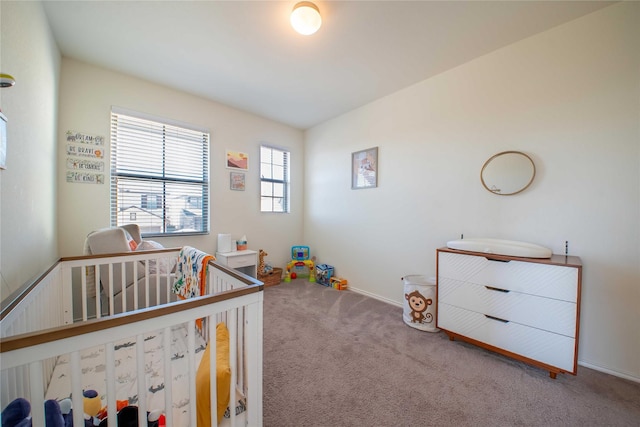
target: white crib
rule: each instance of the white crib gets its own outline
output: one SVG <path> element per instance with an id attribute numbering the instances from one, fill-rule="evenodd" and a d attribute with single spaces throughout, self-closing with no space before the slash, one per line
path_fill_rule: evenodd
<path id="1" fill-rule="evenodd" d="M 210 347 L 210 408 L 216 408 L 216 323 L 225 322 L 229 332 L 229 359 L 231 370 L 229 416 L 221 424 L 262 426 L 262 319 L 263 287 L 261 282 L 214 262 L 209 264 L 206 295 L 188 300 L 176 301 L 170 290 L 174 278 L 170 272 L 149 273 L 152 267 L 177 258 L 180 248 L 171 249 L 83 257 L 63 258 L 9 301 L 4 301 L 0 320 L 1 360 L 0 398 L 3 409 L 16 398 L 23 397 L 31 403 L 31 414 L 34 426 L 44 426 L 44 403 L 57 378 L 53 374 L 59 361 L 67 360 L 70 371 L 65 395 L 72 400 L 74 426 L 84 426 L 83 403 L 83 389 L 87 380 L 82 369 L 83 352 L 98 350 L 105 357 L 101 396 L 110 420 L 116 418 L 116 401 L 131 397 L 117 394 L 121 378 L 116 378 L 116 348 L 127 346 L 136 347 L 127 355 L 133 365 L 131 370 L 139 373 L 135 379 L 138 411 L 141 415 L 160 406 L 166 417 L 166 426 L 196 426 L 196 372 L 198 368 L 198 353 L 207 342 Z M 156 391 L 144 373 L 149 370 L 145 360 L 145 340 L 149 337 L 163 336 L 158 349 L 163 366 L 154 373 L 154 384 L 162 384 L 163 403 L 149 409 L 149 390 Z M 109 295 L 114 274 L 121 274 L 123 283 L 128 271 L 138 278 L 138 268 L 145 273 L 142 280 L 133 281 L 131 292 Z M 179 327 L 186 332 L 186 350 L 179 356 L 172 353 L 171 332 Z M 178 397 L 171 384 L 176 365 L 184 372 L 186 397 L 181 390 Z M 87 292 L 87 272 L 95 273 L 95 292 Z M 210 415 L 212 427 L 218 425 L 214 409 Z M 101 280 L 100 273 L 106 267 L 110 274 Z M 140 416 L 139 427 L 147 426 L 146 418 Z M 87 294 L 102 296 L 95 299 Z"/>

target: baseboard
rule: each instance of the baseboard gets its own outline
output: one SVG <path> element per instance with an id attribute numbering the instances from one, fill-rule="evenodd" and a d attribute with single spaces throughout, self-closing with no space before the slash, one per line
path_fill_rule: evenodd
<path id="1" fill-rule="evenodd" d="M 638 377 L 616 371 L 582 361 L 578 360 L 578 365 L 601 372 L 614 376 L 628 380 L 633 382 L 640 383 L 640 377 Z"/>
<path id="2" fill-rule="evenodd" d="M 640 383 L 640 377 L 633 376 L 628 374 L 595 365 L 579 360 L 578 365 L 601 372 L 614 376 L 628 380 L 633 382 Z M 349 290 L 381 301 L 401 308 L 403 307 L 402 303 L 385 298 L 373 293 L 357 288 L 349 286 Z"/>
<path id="3" fill-rule="evenodd" d="M 385 298 L 373 293 L 368 292 L 361 289 L 355 288 L 350 285 L 349 285 L 347 289 L 352 291 L 381 301 L 398 307 L 402 308 L 402 304 L 397 302 L 390 299 Z"/>

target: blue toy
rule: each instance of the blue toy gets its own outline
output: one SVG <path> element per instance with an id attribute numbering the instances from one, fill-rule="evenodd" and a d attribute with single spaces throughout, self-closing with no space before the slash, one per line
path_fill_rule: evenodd
<path id="1" fill-rule="evenodd" d="M 291 249 L 291 256 L 292 260 L 297 261 L 302 261 L 307 260 L 309 259 L 310 249 L 308 246 L 293 246 Z"/>
<path id="2" fill-rule="evenodd" d="M 2 410 L 1 419 L 1 427 L 32 427 L 32 420 L 30 416 L 31 408 L 29 401 L 23 398 L 17 398 L 8 404 L 6 408 Z M 59 403 L 57 400 L 47 400 L 44 405 L 45 413 L 45 425 L 48 427 L 71 427 L 73 424 L 73 418 L 70 399 L 65 399 Z"/>
<path id="3" fill-rule="evenodd" d="M 316 279 L 318 283 L 328 287 L 330 286 L 330 281 L 334 274 L 334 267 L 326 264 L 318 264 L 316 268 Z"/>

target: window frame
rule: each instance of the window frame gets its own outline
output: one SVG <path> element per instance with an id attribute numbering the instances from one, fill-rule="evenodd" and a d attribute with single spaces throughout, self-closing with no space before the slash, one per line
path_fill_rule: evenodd
<path id="1" fill-rule="evenodd" d="M 119 193 L 119 184 L 129 181 L 134 190 L 139 183 L 140 187 L 137 197 L 139 205 L 133 204 L 127 206 L 145 211 L 156 210 L 162 213 L 153 213 L 159 225 L 143 222 L 139 223 L 143 237 L 165 237 L 210 234 L 210 161 L 210 135 L 209 130 L 190 124 L 137 112 L 113 106 L 111 110 L 110 169 L 110 226 L 128 225 L 125 212 L 119 206 L 125 196 Z M 168 231 L 173 211 L 185 211 L 167 200 L 167 186 L 181 189 L 176 194 L 185 204 L 197 195 L 201 200 L 200 218 L 192 217 L 199 229 Z M 144 147 L 145 139 L 148 139 L 148 150 L 156 149 L 156 155 L 161 154 L 162 161 L 150 166 L 151 158 L 142 158 L 134 163 L 135 171 L 125 171 L 132 163 L 130 159 L 134 150 Z M 193 173 L 188 172 L 195 169 L 183 168 L 182 161 L 175 150 L 173 154 L 169 142 L 177 143 L 194 153 L 198 169 Z M 156 197 L 156 202 L 161 199 L 161 207 L 148 207 L 148 197 Z M 148 125 L 148 129 L 141 131 L 135 127 L 136 122 Z M 126 133 L 135 129 L 140 134 L 132 137 Z M 145 227 L 152 228 L 159 227 L 159 231 L 145 231 Z M 118 150 L 124 153 L 120 164 L 118 158 Z M 147 207 L 143 209 L 143 199 L 147 199 Z M 167 166 L 172 161 L 178 168 Z M 161 140 L 161 148 L 155 145 Z M 180 224 L 185 214 L 181 213 Z M 146 193 L 145 186 L 150 189 Z M 118 133 L 125 135 L 119 137 Z"/>
<path id="2" fill-rule="evenodd" d="M 260 213 L 286 214 L 290 213 L 291 207 L 290 193 L 291 157 L 291 152 L 284 148 L 264 143 L 260 145 L 260 154 L 259 158 L 260 166 Z M 263 193 L 263 183 L 278 184 L 282 184 L 283 188 L 283 197 L 275 197 L 273 189 L 269 195 Z M 283 166 L 283 179 L 279 179 L 273 178 L 273 166 Z M 283 165 L 274 164 L 273 159 L 273 154 L 274 150 L 283 154 Z M 271 210 L 264 210 L 263 205 L 263 199 L 266 197 L 272 199 Z M 284 202 L 284 206 L 282 210 L 274 210 L 275 203 L 274 200 L 282 198 Z M 265 177 L 263 174 L 263 165 L 271 165 L 271 177 Z M 263 158 L 263 149 L 271 150 L 271 158 L 269 162 L 265 162 Z"/>

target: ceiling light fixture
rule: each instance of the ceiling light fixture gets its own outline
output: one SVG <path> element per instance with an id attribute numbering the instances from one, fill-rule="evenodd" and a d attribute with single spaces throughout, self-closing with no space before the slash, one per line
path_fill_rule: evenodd
<path id="1" fill-rule="evenodd" d="M 297 32 L 303 35 L 310 35 L 315 33 L 320 27 L 322 23 L 322 19 L 318 8 L 313 2 L 303 1 L 296 4 L 293 9 L 290 18 L 291 25 Z"/>
<path id="2" fill-rule="evenodd" d="M 11 87 L 15 85 L 15 79 L 11 75 L 3 73 L 0 73 L 0 87 L 4 88 L 7 87 Z"/>

